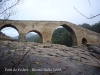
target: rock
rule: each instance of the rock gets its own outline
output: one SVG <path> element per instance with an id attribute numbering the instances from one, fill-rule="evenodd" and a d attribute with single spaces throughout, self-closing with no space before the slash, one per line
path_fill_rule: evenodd
<path id="1" fill-rule="evenodd" d="M 12 72 L 4 72 L 5 68 L 12 68 L 17 66 L 17 68 L 26 68 L 26 69 L 30 67 L 39 70 L 37 69 L 41 70 L 45 69 L 47 71 L 32 71 L 36 74 L 34 75 L 99 75 L 100 73 L 100 45 L 84 45 L 80 46 L 68 47 L 63 45 L 53 44 L 41 44 L 37 43 L 23 42 L 13 42 L 3 41 L 1 42 L 0 43 L 0 75 L 7 75 L 7 74 L 11 75 Z M 28 72 L 16 72 L 16 75 L 28 75 Z M 30 50 L 29 52 L 27 51 Z M 50 70 L 52 71 L 49 71 Z M 58 70 L 60 71 L 57 71 Z"/>

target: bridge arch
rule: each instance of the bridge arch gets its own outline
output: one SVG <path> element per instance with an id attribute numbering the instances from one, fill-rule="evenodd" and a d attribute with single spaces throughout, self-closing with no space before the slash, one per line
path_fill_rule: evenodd
<path id="1" fill-rule="evenodd" d="M 39 31 L 35 30 L 30 30 L 32 31 L 28 31 L 26 35 L 31 32 L 33 32 L 37 33 L 40 37 L 41 43 L 43 43 L 43 39 L 42 35 Z"/>
<path id="2" fill-rule="evenodd" d="M 87 39 L 86 38 L 82 38 L 82 43 L 83 45 L 87 44 Z"/>
<path id="3" fill-rule="evenodd" d="M 77 39 L 75 31 L 68 25 L 66 24 L 60 24 L 62 25 L 58 25 L 64 27 L 66 29 L 70 32 L 72 39 L 72 46 L 76 46 L 77 44 Z M 52 36 L 54 32 L 55 31 L 53 31 Z M 57 28 L 56 26 L 55 30 Z M 52 39 L 51 40 L 52 42 Z"/>
<path id="4" fill-rule="evenodd" d="M 14 36 L 20 38 L 18 37 L 19 35 L 19 31 L 17 27 L 11 24 L 5 24 L 1 26 L 0 27 L 0 31 L 5 28 L 8 27 L 10 27 L 14 29 L 16 33 L 17 31 L 18 35 L 15 33 L 16 36 Z M 13 31 L 11 33 L 13 36 L 14 34 L 12 34 Z"/>
<path id="5" fill-rule="evenodd" d="M 19 32 L 19 31 L 16 26 L 15 26 L 11 24 L 4 24 L 4 25 L 0 27 L 0 31 L 1 30 L 6 27 L 11 27 L 15 29 Z"/>

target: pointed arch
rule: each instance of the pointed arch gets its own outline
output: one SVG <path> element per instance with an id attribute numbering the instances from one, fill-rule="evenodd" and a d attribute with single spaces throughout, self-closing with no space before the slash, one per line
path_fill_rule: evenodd
<path id="1" fill-rule="evenodd" d="M 64 27 L 66 29 L 70 32 L 72 39 L 72 46 L 77 46 L 77 39 L 76 34 L 72 28 L 66 24 L 61 24 L 63 25 L 58 25 Z M 55 29 L 56 29 L 56 28 L 55 27 Z M 53 30 L 53 32 L 54 32 L 54 31 Z"/>

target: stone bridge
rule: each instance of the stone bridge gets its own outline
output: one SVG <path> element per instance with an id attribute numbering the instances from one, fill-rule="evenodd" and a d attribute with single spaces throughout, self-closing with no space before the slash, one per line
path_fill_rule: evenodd
<path id="1" fill-rule="evenodd" d="M 86 29 L 79 26 L 66 21 L 34 21 L 28 20 L 30 21 L 22 20 L 10 20 L 4 22 L 4 24 L 2 20 L 0 20 L 0 25 L 1 23 L 0 27 L 0 31 L 1 30 L 6 27 L 12 27 L 16 29 L 19 33 L 19 39 L 17 40 L 22 41 L 26 41 L 26 37 L 25 37 L 27 33 L 31 32 L 32 31 L 36 32 L 41 38 L 43 43 L 48 42 L 50 42 L 51 44 L 52 35 L 54 31 L 58 26 L 62 26 L 68 30 L 71 34 L 73 42 L 73 46 L 84 44 L 88 43 L 89 44 L 96 44 L 100 43 L 100 34 L 97 33 Z"/>

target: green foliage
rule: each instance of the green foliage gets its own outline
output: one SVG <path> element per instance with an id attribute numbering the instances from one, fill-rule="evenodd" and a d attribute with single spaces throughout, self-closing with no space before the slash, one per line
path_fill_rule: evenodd
<path id="1" fill-rule="evenodd" d="M 40 36 L 38 35 L 34 37 L 34 42 L 41 43 L 42 42 Z"/>
<path id="2" fill-rule="evenodd" d="M 81 25 L 83 27 L 96 32 L 99 33 L 100 33 L 100 22 L 96 23 L 95 24 L 90 26 L 90 25 L 85 23 Z"/>
<path id="3" fill-rule="evenodd" d="M 29 75 L 36 75 L 35 72 L 33 72 L 31 67 L 30 66 L 28 71 Z"/>
<path id="4" fill-rule="evenodd" d="M 72 46 L 72 38 L 70 34 L 67 29 L 63 28 L 57 28 L 54 32 L 52 36 L 52 43 L 57 44 L 59 44 L 68 46 Z"/>
<path id="5" fill-rule="evenodd" d="M 35 42 L 40 43 L 42 42 L 40 36 L 38 35 L 32 35 L 34 36 L 26 37 L 27 41 L 31 42 Z"/>
<path id="6" fill-rule="evenodd" d="M 89 24 L 85 23 L 84 22 L 81 26 L 83 27 L 91 30 L 91 26 Z"/>
<path id="7" fill-rule="evenodd" d="M 100 22 L 96 23 L 95 24 L 91 26 L 93 31 L 98 32 L 96 33 L 100 33 Z"/>

